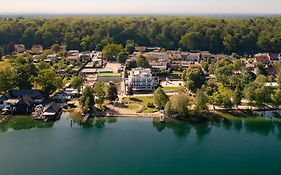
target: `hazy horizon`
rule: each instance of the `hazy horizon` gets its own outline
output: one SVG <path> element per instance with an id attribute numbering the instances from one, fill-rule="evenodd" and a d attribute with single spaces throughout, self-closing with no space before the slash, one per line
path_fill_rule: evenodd
<path id="1" fill-rule="evenodd" d="M 158 15 L 156 14 L 167 15 L 177 15 L 200 14 L 198 15 L 211 14 L 262 14 L 271 15 L 280 14 L 281 1 L 275 0 L 266 0 L 268 1 L 260 0 L 235 0 L 237 1 L 229 0 L 199 0 L 175 0 L 169 0 L 165 1 L 157 0 L 105 0 L 102 1 L 98 0 L 45 0 L 41 1 L 35 0 L 0 0 L 1 4 L 0 9 L 0 14 L 24 14 L 71 14 L 78 14 L 83 15 L 92 14 L 102 15 L 113 14 L 117 15 L 120 14 L 130 14 L 134 15 L 143 14 Z"/>

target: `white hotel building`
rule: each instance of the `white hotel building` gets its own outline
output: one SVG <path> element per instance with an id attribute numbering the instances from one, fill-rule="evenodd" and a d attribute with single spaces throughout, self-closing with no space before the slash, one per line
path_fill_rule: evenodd
<path id="1" fill-rule="evenodd" d="M 157 85 L 157 81 L 155 81 L 151 73 L 151 71 L 148 67 L 147 69 L 141 68 L 134 68 L 130 73 L 130 74 L 126 80 L 126 86 L 128 87 L 132 87 L 132 88 L 134 92 L 139 91 L 153 91 L 155 86 L 156 83 Z"/>

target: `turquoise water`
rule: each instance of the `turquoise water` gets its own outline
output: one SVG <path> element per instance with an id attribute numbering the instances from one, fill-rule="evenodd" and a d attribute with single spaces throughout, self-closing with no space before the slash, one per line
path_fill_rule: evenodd
<path id="1" fill-rule="evenodd" d="M 137 174 L 150 174 L 157 175 L 184 174 L 199 175 L 212 174 L 221 175 L 226 174 L 230 175 L 235 174 L 276 175 L 281 174 L 281 123 L 265 120 L 250 120 L 224 121 L 201 124 L 190 124 L 179 122 L 164 124 L 154 122 L 150 119 L 123 118 L 98 120 L 83 126 L 74 123 L 64 114 L 60 121 L 56 123 L 50 128 L 30 129 L 4 132 L 0 132 L 0 175 L 76 175 L 80 174 L 103 175 L 112 174 L 116 175 Z"/>

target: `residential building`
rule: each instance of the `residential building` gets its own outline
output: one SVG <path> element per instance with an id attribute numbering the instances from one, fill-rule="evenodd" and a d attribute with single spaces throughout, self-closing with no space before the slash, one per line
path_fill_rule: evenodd
<path id="1" fill-rule="evenodd" d="M 67 60 L 72 63 L 75 62 L 79 62 L 80 60 L 79 55 L 79 51 L 77 50 L 71 50 L 69 51 L 68 51 L 66 59 Z"/>
<path id="2" fill-rule="evenodd" d="M 47 55 L 47 56 L 44 60 L 44 62 L 49 63 L 50 63 L 54 62 L 58 60 L 58 58 L 57 54 L 50 54 L 52 55 Z"/>
<path id="3" fill-rule="evenodd" d="M 4 101 L 3 104 L 4 108 L 2 110 L 7 112 L 11 112 L 15 114 L 27 114 L 32 112 L 33 110 L 34 104 L 34 100 L 29 96 L 21 96 L 23 97 L 15 98 L 10 98 Z"/>
<path id="4" fill-rule="evenodd" d="M 180 54 L 183 60 L 191 62 L 196 62 L 200 61 L 200 53 L 186 52 L 181 52 Z"/>
<path id="5" fill-rule="evenodd" d="M 254 62 L 258 64 L 269 64 L 270 62 L 270 55 L 267 53 L 260 53 L 255 55 L 255 59 Z"/>
<path id="6" fill-rule="evenodd" d="M 92 53 L 90 51 L 86 51 L 79 54 L 79 56 L 80 60 L 84 61 L 88 61 L 91 60 L 92 56 Z"/>
<path id="7" fill-rule="evenodd" d="M 147 52 L 142 55 L 153 60 L 168 60 L 170 56 L 169 56 L 167 52 Z"/>
<path id="8" fill-rule="evenodd" d="M 279 53 L 270 53 L 269 55 L 270 61 L 281 61 L 281 54 Z"/>
<path id="9" fill-rule="evenodd" d="M 33 44 L 31 51 L 34 53 L 38 53 L 36 54 L 41 53 L 43 52 L 43 46 L 38 44 L 34 45 Z"/>
<path id="10" fill-rule="evenodd" d="M 21 44 L 15 44 L 15 52 L 17 53 L 21 53 L 25 52 L 26 48 L 25 50 L 25 45 Z"/>
<path id="11" fill-rule="evenodd" d="M 53 102 L 48 104 L 43 108 L 42 118 L 43 116 L 44 120 L 55 120 L 59 119 L 61 114 L 62 114 L 62 108 L 56 103 Z"/>
<path id="12" fill-rule="evenodd" d="M 151 70 L 146 68 L 134 68 L 130 73 L 130 74 L 127 80 L 126 79 L 127 91 L 130 86 L 132 88 L 134 92 L 139 91 L 153 91 L 154 88 L 156 83 L 157 83 L 154 79 L 152 75 Z"/>
<path id="13" fill-rule="evenodd" d="M 158 62 L 156 61 L 152 61 L 154 62 L 149 62 L 149 64 L 151 68 L 152 72 L 164 72 L 168 70 L 168 63 L 165 61 Z"/>
<path id="14" fill-rule="evenodd" d="M 26 89 L 28 90 L 10 90 L 4 95 L 6 99 L 16 99 L 20 98 L 24 96 L 28 96 L 32 99 L 33 99 L 36 104 L 39 104 L 43 102 L 44 101 L 44 97 L 40 91 L 38 90 Z"/>

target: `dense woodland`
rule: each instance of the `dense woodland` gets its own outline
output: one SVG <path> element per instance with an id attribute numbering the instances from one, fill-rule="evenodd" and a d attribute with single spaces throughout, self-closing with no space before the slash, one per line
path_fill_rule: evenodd
<path id="1" fill-rule="evenodd" d="M 102 50 L 104 46 L 110 43 L 122 44 L 124 47 L 128 40 L 140 45 L 151 46 L 160 46 L 166 49 L 201 50 L 208 50 L 214 53 L 224 53 L 253 54 L 259 52 L 281 52 L 281 17 L 237 18 L 214 18 L 192 17 L 172 17 L 168 18 L 160 17 L 140 17 L 136 18 L 124 17 L 107 17 L 101 18 L 79 17 L 62 17 L 58 18 L 0 18 L 0 45 L 7 54 L 13 50 L 13 43 L 24 43 L 28 49 L 34 44 L 42 44 L 45 48 L 49 48 L 55 43 L 67 46 L 67 49 L 92 50 Z"/>

